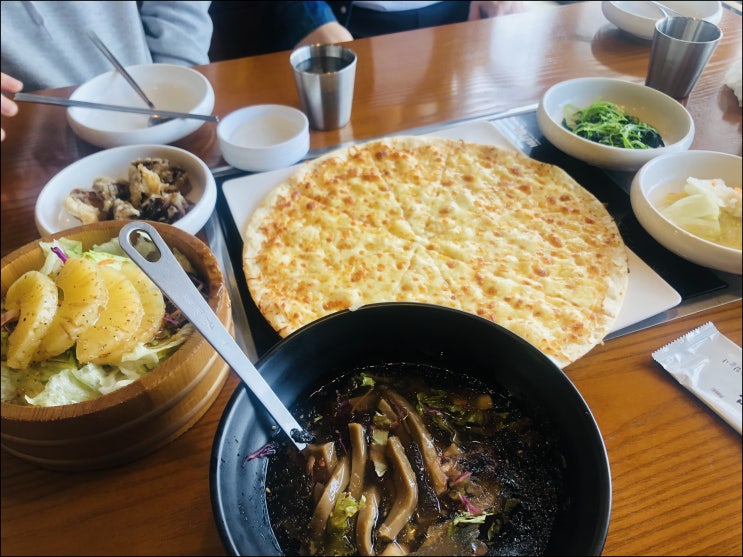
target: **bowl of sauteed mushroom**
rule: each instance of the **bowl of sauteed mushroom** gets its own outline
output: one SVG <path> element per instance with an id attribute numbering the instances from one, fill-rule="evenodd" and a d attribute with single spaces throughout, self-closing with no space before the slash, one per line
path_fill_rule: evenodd
<path id="1" fill-rule="evenodd" d="M 69 229 L 27 244 L 2 258 L 2 358 L 1 449 L 44 468 L 74 471 L 105 468 L 135 460 L 171 442 L 197 422 L 217 398 L 230 369 L 204 339 L 121 248 L 117 236 L 125 221 L 107 221 Z M 152 222 L 225 327 L 233 331 L 230 302 L 216 257 L 200 239 L 171 225 Z M 150 239 L 137 238 L 137 250 L 147 257 L 155 255 Z"/>
<path id="2" fill-rule="evenodd" d="M 35 222 L 40 235 L 51 234 L 80 225 L 107 221 L 140 219 L 166 223 L 196 235 L 207 222 L 216 205 L 216 184 L 210 171 L 202 160 L 184 149 L 165 145 L 132 145 L 103 150 L 85 157 L 63 169 L 46 184 L 37 198 L 35 209 Z"/>
<path id="3" fill-rule="evenodd" d="M 470 313 L 434 305 L 413 303 L 380 303 L 335 313 L 303 327 L 275 345 L 255 365 L 313 439 L 300 451 L 275 425 L 263 408 L 244 389 L 238 389 L 229 401 L 216 432 L 212 452 L 210 479 L 214 517 L 227 553 L 234 555 L 374 555 L 378 554 L 461 555 L 599 555 L 603 549 L 611 512 L 611 474 L 602 436 L 588 406 L 567 376 L 542 352 L 507 329 Z"/>

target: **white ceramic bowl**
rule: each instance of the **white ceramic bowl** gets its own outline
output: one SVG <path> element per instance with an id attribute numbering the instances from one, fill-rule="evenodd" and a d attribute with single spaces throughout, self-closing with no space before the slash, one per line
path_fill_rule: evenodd
<path id="1" fill-rule="evenodd" d="M 136 144 L 167 144 L 178 140 L 195 131 L 204 124 L 204 120 L 190 119 L 177 119 L 148 128 L 148 115 L 72 107 L 67 110 L 68 123 L 78 136 L 91 144 L 105 148 Z M 188 113 L 211 114 L 215 100 L 213 88 L 205 76 L 194 69 L 170 64 L 148 64 L 128 66 L 127 70 L 157 108 Z M 118 72 L 113 71 L 100 75 L 81 85 L 70 95 L 70 99 L 144 108 L 148 108 L 144 102 Z"/>
<path id="2" fill-rule="evenodd" d="M 217 134 L 223 158 L 231 165 L 242 170 L 257 172 L 267 171 L 289 166 L 301 160 L 309 150 L 309 125 L 307 117 L 302 111 L 288 106 L 278 105 L 255 105 L 236 110 L 222 119 L 217 127 Z"/>
<path id="3" fill-rule="evenodd" d="M 203 161 L 189 152 L 173 146 L 161 145 L 131 145 L 100 151 L 77 161 L 61 171 L 46 184 L 37 198 L 35 209 L 35 220 L 38 231 L 42 236 L 82 225 L 80 221 L 65 210 L 62 202 L 72 189 L 77 188 L 90 189 L 95 178 L 102 176 L 128 180 L 128 167 L 133 160 L 146 157 L 160 157 L 182 166 L 188 171 L 192 187 L 186 197 L 195 203 L 194 207 L 183 217 L 171 224 L 194 235 L 201 230 L 214 210 L 216 199 L 216 184 L 210 171 Z"/>
<path id="4" fill-rule="evenodd" d="M 641 39 L 652 40 L 656 21 L 664 16 L 661 11 L 648 2 L 638 1 L 602 1 L 602 12 L 608 20 L 622 30 Z M 720 22 L 722 15 L 722 3 L 718 1 L 664 1 L 663 4 L 684 16 L 704 19 L 715 24 Z M 670 12 L 673 16 L 678 15 Z"/>
<path id="5" fill-rule="evenodd" d="M 636 174 L 631 185 L 630 196 L 632 208 L 639 222 L 652 237 L 669 250 L 684 258 L 700 265 L 727 272 L 741 274 L 743 258 L 740 250 L 729 248 L 701 238 L 681 228 L 663 216 L 659 208 L 667 205 L 667 195 L 672 192 L 681 192 L 688 177 L 703 179 L 722 178 L 729 187 L 741 187 L 742 160 L 740 156 L 710 151 L 689 151 L 680 153 L 673 153 L 656 158 L 644 165 Z"/>
<path id="6" fill-rule="evenodd" d="M 685 107 L 669 96 L 652 88 L 619 79 L 594 77 L 563 81 L 549 88 L 540 101 L 537 111 L 537 121 L 542 134 L 554 145 L 562 151 L 591 165 L 615 170 L 634 171 L 653 158 L 669 153 L 688 150 L 693 140 L 695 131 L 693 119 Z M 562 126 L 566 108 L 586 108 L 598 100 L 612 102 L 623 108 L 627 113 L 654 127 L 661 135 L 666 146 L 652 149 L 629 149 L 604 145 L 581 137 Z"/>

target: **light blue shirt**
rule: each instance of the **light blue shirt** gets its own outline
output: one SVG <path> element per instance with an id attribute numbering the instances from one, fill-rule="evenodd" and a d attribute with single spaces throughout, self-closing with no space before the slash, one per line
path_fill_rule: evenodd
<path id="1" fill-rule="evenodd" d="M 61 87 L 80 84 L 102 73 L 112 71 L 112 65 L 88 38 L 87 32 L 92 29 L 125 66 L 157 62 L 189 66 L 207 63 L 213 28 L 208 11 L 211 1 L 143 1 L 139 10 L 135 1 L 48 1 L 38 2 L 5 0 L 1 3 L 0 24 L 2 71 L 24 82 L 24 91 Z"/>

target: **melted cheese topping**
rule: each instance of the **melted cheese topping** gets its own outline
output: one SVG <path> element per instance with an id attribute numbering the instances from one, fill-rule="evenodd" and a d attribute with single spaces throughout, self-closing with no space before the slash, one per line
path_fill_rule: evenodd
<path id="1" fill-rule="evenodd" d="M 304 164 L 294 175 L 273 190 L 250 219 L 245 237 L 244 268 L 250 292 L 263 316 L 283 336 L 328 313 L 371 303 L 389 301 L 412 301 L 438 304 L 474 313 L 505 326 L 538 347 L 563 367 L 595 346 L 610 329 L 620 309 L 628 281 L 627 253 L 615 223 L 602 204 L 561 169 L 538 162 L 517 152 L 489 146 L 437 138 L 393 137 L 346 148 Z"/>

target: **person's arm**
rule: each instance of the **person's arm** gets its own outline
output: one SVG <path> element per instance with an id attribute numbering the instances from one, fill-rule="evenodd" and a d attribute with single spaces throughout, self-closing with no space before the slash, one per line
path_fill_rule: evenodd
<path id="1" fill-rule="evenodd" d="M 275 0 L 261 3 L 267 7 L 265 14 L 266 24 L 274 32 L 276 48 L 281 50 L 294 48 L 301 45 L 319 43 L 335 43 L 353 40 L 352 35 L 337 20 L 328 2 L 322 1 L 314 1 Z"/>
<path id="2" fill-rule="evenodd" d="M 484 19 L 513 13 L 517 13 L 525 11 L 524 1 L 471 1 L 470 6 L 468 20 L 473 20 Z"/>
<path id="3" fill-rule="evenodd" d="M 140 14 L 149 48 L 155 63 L 169 63 L 189 66 L 209 63 L 208 55 L 214 26 L 208 11 L 211 3 L 207 1 L 143 1 L 140 10 Z"/>
<path id="4" fill-rule="evenodd" d="M 15 93 L 21 91 L 23 84 L 18 80 L 4 73 L 0 73 L 0 91 L 3 93 Z M 4 94 L 0 94 L 0 113 L 4 116 L 14 116 L 18 111 L 18 107 L 15 102 L 8 98 Z M 0 127 L 0 141 L 4 140 L 6 135 L 4 130 Z"/>

